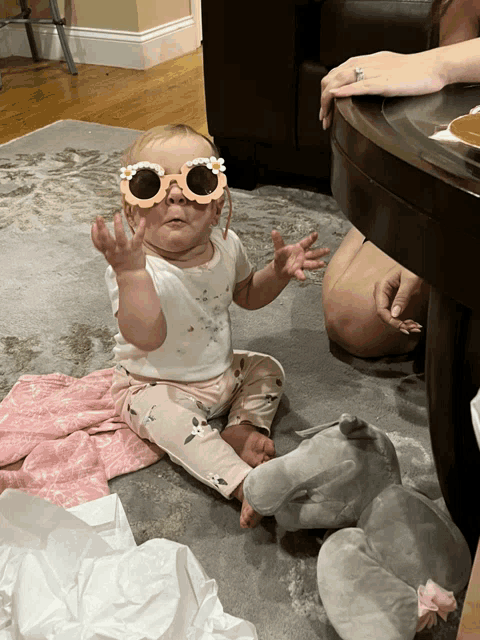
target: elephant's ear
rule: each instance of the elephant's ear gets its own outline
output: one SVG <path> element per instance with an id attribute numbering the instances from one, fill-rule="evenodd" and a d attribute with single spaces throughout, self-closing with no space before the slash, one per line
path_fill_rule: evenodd
<path id="1" fill-rule="evenodd" d="M 396 576 L 387 568 L 383 566 L 370 546 L 364 532 L 358 528 L 345 528 L 334 533 L 322 544 L 317 561 L 317 578 L 320 597 L 330 622 L 342 640 L 414 640 L 418 618 L 418 599 L 415 589 Z"/>
<path id="2" fill-rule="evenodd" d="M 390 485 L 377 495 L 362 513 L 355 528 L 345 528 L 335 532 L 323 542 L 317 561 L 317 577 L 320 596 L 330 621 L 342 640 L 412 640 L 428 621 L 434 622 L 437 615 L 445 621 L 447 614 L 457 607 L 454 596 L 467 585 L 471 569 L 471 557 L 467 542 L 456 525 L 433 501 L 413 490 L 399 485 Z M 444 630 L 439 629 L 435 636 L 444 635 Z"/>
<path id="3" fill-rule="evenodd" d="M 340 421 L 336 420 L 336 421 L 331 422 L 321 425 L 317 425 L 304 430 L 295 431 L 296 434 L 302 438 L 319 433 L 338 425 Z"/>
<path id="4" fill-rule="evenodd" d="M 340 431 L 349 439 L 355 440 L 356 439 L 361 439 L 374 440 L 378 438 L 378 434 L 373 427 L 364 420 L 355 416 L 348 414 L 342 414 L 339 425 Z"/>

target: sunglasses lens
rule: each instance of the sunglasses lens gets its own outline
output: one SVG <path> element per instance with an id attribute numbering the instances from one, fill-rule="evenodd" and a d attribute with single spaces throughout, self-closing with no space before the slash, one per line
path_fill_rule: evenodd
<path id="1" fill-rule="evenodd" d="M 129 182 L 130 192 L 137 198 L 141 200 L 146 200 L 155 196 L 160 191 L 160 177 L 153 171 L 149 169 L 139 169 Z"/>
<path id="2" fill-rule="evenodd" d="M 198 166 L 193 168 L 188 172 L 186 180 L 187 185 L 192 192 L 198 195 L 208 195 L 216 190 L 218 183 L 218 179 L 216 174 L 213 174 L 211 170 L 204 166 Z"/>

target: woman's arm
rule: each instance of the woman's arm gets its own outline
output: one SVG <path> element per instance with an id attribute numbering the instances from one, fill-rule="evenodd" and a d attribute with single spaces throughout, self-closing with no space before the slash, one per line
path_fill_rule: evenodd
<path id="1" fill-rule="evenodd" d="M 321 109 L 319 119 L 323 121 L 323 128 L 327 129 L 332 123 L 334 98 L 365 94 L 391 96 L 421 95 L 438 91 L 448 84 L 464 82 L 480 82 L 480 0 L 433 0 L 429 19 L 431 23 L 439 25 L 439 47 L 434 49 L 412 54 L 399 54 L 388 51 L 382 51 L 375 54 L 353 57 L 329 72 L 322 81 Z M 356 81 L 355 70 L 358 66 L 364 70 L 364 80 Z"/>
<path id="2" fill-rule="evenodd" d="M 357 95 L 366 95 L 401 96 L 430 94 L 441 90 L 444 86 L 454 83 L 480 83 L 480 37 L 468 41 L 441 47 L 413 54 L 400 54 L 387 51 L 351 58 L 341 65 L 331 70 L 322 80 L 321 109 L 319 119 L 323 120 L 323 129 L 327 128 L 331 125 L 333 113 L 333 99 Z M 364 80 L 356 82 L 355 73 L 356 66 L 364 69 Z"/>
<path id="3" fill-rule="evenodd" d="M 431 53 L 436 52 L 440 65 L 441 73 L 446 80 L 446 84 L 457 83 L 467 83 L 471 82 L 476 83 L 480 82 L 480 37 L 468 41 L 441 47 L 425 53 Z"/>

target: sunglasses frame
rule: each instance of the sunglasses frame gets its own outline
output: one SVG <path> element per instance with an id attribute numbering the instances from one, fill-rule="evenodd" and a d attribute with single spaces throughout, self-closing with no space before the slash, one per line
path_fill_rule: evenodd
<path id="1" fill-rule="evenodd" d="M 166 191 L 174 178 L 185 196 L 201 204 L 207 204 L 221 196 L 224 188 L 227 192 L 229 203 L 229 212 L 223 237 L 226 241 L 232 214 L 232 200 L 226 177 L 223 173 L 225 169 L 223 158 L 217 158 L 213 156 L 209 158 L 198 158 L 192 161 L 188 161 L 182 166 L 180 174 L 165 175 L 164 169 L 159 165 L 144 161 L 122 168 L 120 189 L 127 202 L 132 205 L 137 205 L 141 208 L 150 208 L 164 199 L 166 195 Z M 142 168 L 153 169 L 160 178 L 160 190 L 155 196 L 147 200 L 138 199 L 130 192 L 129 182 L 137 170 Z M 187 186 L 186 177 L 192 167 L 206 165 L 214 174 L 218 175 L 218 185 L 212 193 L 205 196 L 194 194 Z"/>
<path id="2" fill-rule="evenodd" d="M 121 169 L 121 178 L 120 189 L 126 200 L 129 204 L 138 206 L 141 208 L 150 208 L 159 203 L 166 197 L 166 193 L 172 181 L 176 180 L 179 187 L 186 198 L 195 201 L 200 204 L 207 204 L 220 197 L 227 186 L 227 180 L 224 174 L 225 169 L 223 157 L 218 159 L 213 156 L 209 158 L 198 158 L 192 161 L 188 161 L 182 166 L 180 174 L 169 174 L 165 175 L 165 171 L 160 165 L 148 162 L 140 162 L 133 165 L 129 165 Z M 139 169 L 149 169 L 154 171 L 160 178 L 160 188 L 156 195 L 146 200 L 137 198 L 130 190 L 129 182 Z M 205 195 L 200 195 L 196 194 L 189 189 L 187 182 L 187 177 L 190 171 L 197 166 L 206 166 L 218 177 L 218 185 L 212 193 Z"/>

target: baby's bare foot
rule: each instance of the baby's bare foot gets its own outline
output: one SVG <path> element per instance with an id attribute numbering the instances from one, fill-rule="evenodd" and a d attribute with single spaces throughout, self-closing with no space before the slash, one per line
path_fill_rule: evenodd
<path id="1" fill-rule="evenodd" d="M 256 512 L 254 510 L 244 498 L 242 505 L 240 520 L 240 526 L 243 528 L 255 528 L 258 524 L 262 518 L 262 516 Z"/>
<path id="2" fill-rule="evenodd" d="M 254 510 L 246 500 L 244 496 L 243 489 L 243 480 L 242 483 L 237 487 L 233 493 L 233 496 L 239 500 L 242 504 L 240 520 L 240 526 L 243 528 L 255 528 L 258 524 L 262 518 L 262 516 L 256 512 Z"/>
<path id="3" fill-rule="evenodd" d="M 273 441 L 269 438 L 256 430 L 253 425 L 246 423 L 239 423 L 241 424 L 229 427 L 222 432 L 221 436 L 235 451 L 239 457 L 252 467 L 255 467 L 275 457 L 276 453 Z"/>

